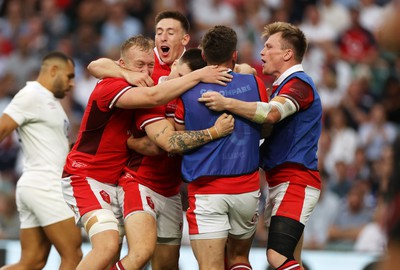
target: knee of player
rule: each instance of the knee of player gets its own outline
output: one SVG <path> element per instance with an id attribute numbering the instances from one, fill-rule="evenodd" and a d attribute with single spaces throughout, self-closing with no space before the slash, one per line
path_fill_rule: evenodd
<path id="1" fill-rule="evenodd" d="M 281 265 L 286 259 L 290 261 L 294 259 L 294 252 L 297 245 L 298 244 L 304 229 L 304 225 L 298 221 L 294 220 L 290 218 L 278 216 L 273 216 L 271 219 L 270 229 L 269 227 L 267 258 L 269 263 L 275 267 Z"/>
<path id="2" fill-rule="evenodd" d="M 74 258 L 78 264 L 82 259 L 83 257 L 83 253 L 81 248 L 80 246 L 77 250 L 76 248 L 75 256 Z"/>
<path id="3" fill-rule="evenodd" d="M 80 245 L 79 247 L 75 247 L 67 251 L 65 250 L 58 252 L 60 253 L 61 261 L 69 264 L 76 265 L 76 267 L 83 257 L 83 253 Z"/>
<path id="4" fill-rule="evenodd" d="M 68 259 L 75 262 L 79 263 L 82 259 L 83 257 L 83 253 L 80 245 L 79 247 L 74 250 L 72 255 Z"/>
<path id="5" fill-rule="evenodd" d="M 59 253 L 62 261 L 73 262 L 78 262 L 82 259 L 83 255 L 82 249 L 81 248 L 82 242 L 81 231 L 79 231 L 79 235 L 77 236 L 72 237 L 68 237 L 68 245 L 64 245 L 60 248 L 58 250 Z M 70 239 L 73 238 L 75 239 Z"/>
<path id="6" fill-rule="evenodd" d="M 92 244 L 99 242 L 101 242 L 101 247 L 105 250 L 118 251 L 119 247 L 119 226 L 118 221 L 111 210 L 102 209 L 96 210 L 88 214 L 84 218 L 84 228 L 88 235 Z M 96 241 L 93 241 L 93 238 L 96 238 Z"/>
<path id="7" fill-rule="evenodd" d="M 81 261 L 83 257 L 83 253 L 81 249 L 81 248 L 74 250 L 72 253 L 64 256 L 61 254 L 60 253 L 61 260 L 61 264 L 70 265 L 74 267 L 74 270 L 78 265 L 80 261 Z M 42 267 L 38 269 L 43 269 L 43 267 Z"/>
<path id="8" fill-rule="evenodd" d="M 43 245 L 36 249 L 34 253 L 27 253 L 22 256 L 23 260 L 20 260 L 17 264 L 17 268 L 24 269 L 40 270 L 44 268 L 46 264 L 47 260 L 50 250 L 48 246 L 47 245 Z"/>

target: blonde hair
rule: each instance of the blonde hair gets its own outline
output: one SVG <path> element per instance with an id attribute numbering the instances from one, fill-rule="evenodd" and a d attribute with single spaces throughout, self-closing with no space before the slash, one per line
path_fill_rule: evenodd
<path id="1" fill-rule="evenodd" d="M 301 62 L 307 49 L 307 40 L 303 32 L 297 27 L 289 23 L 285 22 L 276 22 L 269 24 L 264 27 L 264 31 L 262 33 L 262 37 L 268 38 L 272 35 L 279 33 L 281 34 L 282 44 L 281 42 L 282 49 L 292 49 L 294 52 L 294 56 L 297 61 Z"/>
<path id="2" fill-rule="evenodd" d="M 140 50 L 145 51 L 149 51 L 154 49 L 154 41 L 150 38 L 144 36 L 140 34 L 138 35 L 133 36 L 125 41 L 121 46 L 120 50 L 120 54 L 121 58 L 124 58 L 126 52 L 132 47 L 136 47 Z"/>

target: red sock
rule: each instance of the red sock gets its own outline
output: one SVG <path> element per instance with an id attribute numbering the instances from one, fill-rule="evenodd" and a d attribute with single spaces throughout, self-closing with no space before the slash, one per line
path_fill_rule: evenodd
<path id="1" fill-rule="evenodd" d="M 125 270 L 125 269 L 122 264 L 121 261 L 118 261 L 117 263 L 110 268 L 110 270 Z"/>
<path id="2" fill-rule="evenodd" d="M 252 270 L 252 269 L 251 265 L 243 263 L 237 263 L 239 264 L 235 264 L 230 267 L 229 270 Z"/>
<path id="3" fill-rule="evenodd" d="M 289 261 L 285 261 L 281 266 L 276 269 L 277 270 L 301 270 L 300 264 L 296 261 L 295 260 L 291 260 Z"/>

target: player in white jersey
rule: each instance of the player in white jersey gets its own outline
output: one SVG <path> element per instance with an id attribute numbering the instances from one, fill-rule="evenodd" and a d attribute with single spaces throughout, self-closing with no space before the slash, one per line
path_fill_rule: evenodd
<path id="1" fill-rule="evenodd" d="M 81 231 L 75 224 L 72 210 L 66 205 L 61 192 L 61 174 L 69 148 L 68 134 L 69 130 L 69 121 L 60 101 L 73 86 L 74 80 L 74 63 L 72 59 L 60 52 L 52 52 L 44 56 L 39 74 L 36 81 L 27 82 L 26 86 L 17 93 L 4 111 L 0 119 L 0 142 L 13 131 L 17 130 L 20 140 L 24 156 L 24 165 L 23 172 L 17 183 L 16 192 L 17 205 L 21 222 L 20 237 L 22 254 L 18 263 L 0 268 L 3 269 L 42 269 L 45 265 L 52 245 L 54 245 L 61 257 L 60 269 L 66 270 L 75 269 L 82 257 L 81 244 Z"/>

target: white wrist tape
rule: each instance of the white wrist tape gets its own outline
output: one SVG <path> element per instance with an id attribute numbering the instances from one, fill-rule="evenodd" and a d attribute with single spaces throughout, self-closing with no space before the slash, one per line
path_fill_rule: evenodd
<path id="1" fill-rule="evenodd" d="M 279 97 L 279 99 L 274 99 L 269 102 L 270 105 L 275 107 L 280 113 L 281 116 L 280 121 L 285 118 L 293 114 L 297 111 L 297 108 L 293 101 L 287 98 Z"/>
<path id="2" fill-rule="evenodd" d="M 253 117 L 252 121 L 257 123 L 259 124 L 263 124 L 268 115 L 272 108 L 272 107 L 269 103 L 261 102 L 257 102 L 256 101 L 257 105 L 256 111 Z"/>

